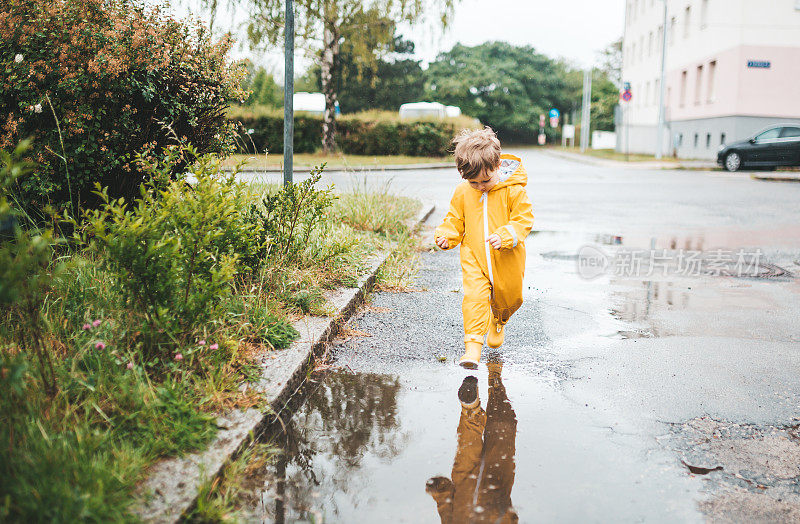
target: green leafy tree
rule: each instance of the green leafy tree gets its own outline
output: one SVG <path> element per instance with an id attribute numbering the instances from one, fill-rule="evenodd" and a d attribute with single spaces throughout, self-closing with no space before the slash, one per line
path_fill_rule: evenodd
<path id="1" fill-rule="evenodd" d="M 622 87 L 622 40 L 621 38 L 606 46 L 599 54 L 599 64 L 598 68 L 618 89 Z"/>
<path id="2" fill-rule="evenodd" d="M 420 65 L 420 61 L 412 59 L 415 47 L 413 42 L 405 40 L 396 35 L 391 45 L 387 46 L 383 56 L 374 63 L 363 63 L 345 42 L 342 46 L 338 74 L 335 80 L 338 98 L 343 113 L 350 113 L 374 109 L 389 110 L 395 111 L 404 103 L 422 100 L 425 96 L 425 74 Z M 306 83 L 316 90 L 321 88 L 319 66 L 314 65 L 305 75 Z"/>
<path id="3" fill-rule="evenodd" d="M 459 106 L 463 112 L 494 128 L 504 140 L 533 141 L 538 133 L 539 115 L 548 113 L 550 108 L 559 108 L 564 115 L 581 108 L 583 71 L 565 61 L 550 58 L 537 52 L 531 46 L 514 46 L 505 42 L 490 42 L 472 47 L 459 44 L 437 58 L 426 71 L 426 98 L 447 104 Z M 613 130 L 613 113 L 617 98 L 617 89 L 606 71 L 595 70 L 593 74 L 592 115 L 592 129 Z"/>
<path id="4" fill-rule="evenodd" d="M 255 67 L 253 63 L 248 59 L 243 62 L 246 72 L 241 84 L 243 91 L 249 93 L 244 105 L 250 106 L 257 105 L 262 105 L 272 107 L 280 107 L 283 102 L 283 88 L 277 84 L 272 74 L 262 67 Z"/>
<path id="5" fill-rule="evenodd" d="M 457 0 L 434 0 L 430 3 L 419 0 L 295 0 L 296 33 L 300 44 L 312 52 L 320 67 L 320 81 L 326 104 L 323 122 L 322 150 L 329 151 L 335 150 L 335 106 L 337 99 L 335 79 L 340 60 L 342 46 L 345 42 L 352 48 L 355 59 L 367 63 L 373 63 L 377 58 L 375 45 L 388 45 L 394 39 L 394 24 L 388 22 L 417 22 L 427 7 L 436 12 L 443 25 L 447 23 Z M 282 43 L 285 24 L 285 0 L 240 0 L 250 6 L 248 36 L 252 46 L 269 45 L 275 46 Z"/>
<path id="6" fill-rule="evenodd" d="M 593 84 L 591 109 L 592 125 L 592 129 L 611 131 L 615 130 L 614 123 L 614 109 L 618 103 L 619 99 L 619 91 L 617 86 L 613 80 L 603 71 L 595 70 L 593 74 Z"/>
<path id="7" fill-rule="evenodd" d="M 429 98 L 445 104 L 459 106 L 463 113 L 476 118 L 497 130 L 501 137 L 507 140 L 532 140 L 537 131 L 539 115 L 554 107 L 563 108 L 567 102 L 568 86 L 563 65 L 537 52 L 531 46 L 514 46 L 508 43 L 495 41 L 472 47 L 456 44 L 451 51 L 440 54 L 436 61 L 431 63 L 427 71 L 426 91 Z"/>

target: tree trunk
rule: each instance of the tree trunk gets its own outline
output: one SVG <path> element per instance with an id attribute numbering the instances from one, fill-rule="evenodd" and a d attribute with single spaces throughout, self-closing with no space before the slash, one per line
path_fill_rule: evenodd
<path id="1" fill-rule="evenodd" d="M 336 11 L 335 2 L 331 13 L 326 13 L 323 40 L 323 47 L 321 65 L 321 80 L 322 90 L 325 96 L 325 108 L 323 122 L 323 129 L 322 146 L 324 152 L 329 153 L 335 151 L 335 107 L 336 103 L 335 80 L 336 68 L 339 56 L 339 35 L 335 25 Z"/>

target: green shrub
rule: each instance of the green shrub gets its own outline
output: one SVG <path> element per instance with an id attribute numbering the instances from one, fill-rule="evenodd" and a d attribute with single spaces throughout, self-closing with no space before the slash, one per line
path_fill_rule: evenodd
<path id="1" fill-rule="evenodd" d="M 30 156 L 39 165 L 32 174 L 17 181 L 13 191 L 30 212 L 40 212 L 49 203 L 68 209 L 76 217 L 81 206 L 98 203 L 92 192 L 96 182 L 109 189 L 110 198 L 135 198 L 146 174 L 135 161 L 137 152 L 158 156 L 167 144 L 192 143 L 199 153 L 225 151 L 233 139 L 224 118 L 229 99 L 242 99 L 237 69 L 227 65 L 225 58 L 230 42 L 213 43 L 209 32 L 201 25 L 176 22 L 157 7 L 146 7 L 137 0 L 6 0 L 0 6 L 0 70 L 5 71 L 0 86 L 0 147 L 9 147 L 21 138 L 33 137 L 34 148 Z"/>
<path id="2" fill-rule="evenodd" d="M 298 254 L 305 249 L 312 234 L 321 224 L 325 217 L 325 212 L 332 204 L 335 199 L 332 187 L 319 191 L 314 187 L 321 179 L 323 166 L 312 169 L 310 177 L 298 183 L 285 186 L 273 194 L 266 194 L 259 205 L 253 204 L 250 210 L 250 219 L 259 224 L 259 229 L 264 235 L 263 245 L 270 245 L 264 255 L 280 262 L 297 258 Z"/>
<path id="3" fill-rule="evenodd" d="M 451 118 L 443 120 L 400 120 L 396 113 L 371 111 L 359 114 L 341 116 L 337 121 L 337 144 L 341 151 L 347 154 L 372 155 L 442 156 L 448 155 L 452 138 L 460 129 L 477 127 L 476 121 L 467 117 Z M 228 113 L 228 119 L 243 132 L 238 144 L 240 152 L 267 151 L 275 153 L 283 150 L 283 110 L 261 107 L 255 108 L 234 107 Z M 294 122 L 294 151 L 298 153 L 313 152 L 320 148 L 322 135 L 322 117 L 298 112 Z"/>
<path id="4" fill-rule="evenodd" d="M 250 222 L 246 214 L 247 194 L 243 185 L 235 182 L 235 173 L 220 177 L 218 162 L 204 157 L 190 169 L 196 181 L 191 185 L 184 180 L 170 181 L 162 189 L 155 183 L 142 186 L 139 198 L 129 205 L 123 198 L 111 199 L 105 190 L 98 192 L 104 205 L 85 214 L 87 224 L 83 232 L 84 238 L 107 268 L 115 274 L 130 310 L 142 313 L 147 326 L 156 330 L 166 330 L 169 335 L 188 333 L 217 317 L 218 309 L 231 297 L 231 283 L 235 275 L 250 270 L 242 261 L 254 261 L 261 248 L 258 241 L 262 236 L 257 224 Z M 161 171 L 170 170 L 169 161 L 170 156 Z"/>

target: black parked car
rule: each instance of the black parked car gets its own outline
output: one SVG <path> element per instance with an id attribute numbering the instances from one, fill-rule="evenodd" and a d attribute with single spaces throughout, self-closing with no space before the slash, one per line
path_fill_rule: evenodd
<path id="1" fill-rule="evenodd" d="M 721 145 L 717 155 L 717 163 L 722 166 L 728 171 L 736 171 L 743 167 L 763 167 L 774 168 L 780 166 L 800 166 L 800 123 L 771 126 L 763 130 L 754 136 L 746 140 L 728 145 Z"/>

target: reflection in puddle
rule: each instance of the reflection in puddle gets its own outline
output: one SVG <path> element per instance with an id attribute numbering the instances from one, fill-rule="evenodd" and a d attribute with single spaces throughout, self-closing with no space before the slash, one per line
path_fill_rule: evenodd
<path id="1" fill-rule="evenodd" d="M 510 501 L 515 474 L 515 446 L 517 427 L 517 419 L 501 380 L 502 361 L 494 360 L 487 364 L 489 375 L 489 394 L 485 412 L 478 397 L 478 379 L 473 376 L 466 377 L 458 391 L 458 397 L 461 404 L 461 414 L 457 430 L 458 445 L 450 479 L 442 476 L 434 477 L 427 481 L 426 490 L 434 499 L 442 524 L 484 522 L 502 523 L 519 521 L 518 516 Z"/>
<path id="2" fill-rule="evenodd" d="M 681 282 L 647 280 L 643 281 L 631 280 L 611 280 L 612 287 L 613 315 L 620 320 L 628 322 L 641 322 L 649 319 L 653 312 L 659 310 L 688 309 L 690 300 L 689 295 L 690 287 Z"/>
<path id="3" fill-rule="evenodd" d="M 400 384 L 397 378 L 389 375 L 332 373 L 310 393 L 304 403 L 271 443 L 281 448 L 277 459 L 260 470 L 251 472 L 248 489 L 252 496 L 241 502 L 248 521 L 275 522 L 308 522 L 349 521 L 357 513 L 362 489 L 357 474 L 364 461 L 375 458 L 387 462 L 400 453 L 405 444 L 405 435 L 399 428 L 397 400 Z"/>

